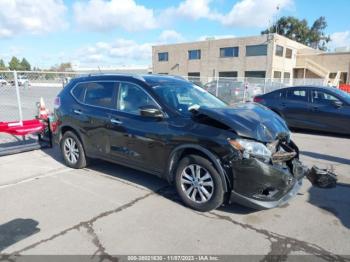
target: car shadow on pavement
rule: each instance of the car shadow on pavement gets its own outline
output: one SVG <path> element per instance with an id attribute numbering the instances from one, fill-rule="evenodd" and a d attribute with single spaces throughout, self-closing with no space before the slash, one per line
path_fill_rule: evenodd
<path id="1" fill-rule="evenodd" d="M 330 155 L 313 152 L 307 151 L 300 151 L 300 154 L 303 155 L 307 156 L 312 158 L 325 160 L 342 164 L 350 165 L 350 159 L 340 157 L 332 156 Z"/>
<path id="2" fill-rule="evenodd" d="M 338 220 L 346 227 L 350 229 L 350 184 L 338 183 L 335 188 L 327 189 L 318 188 L 313 186 L 309 188 L 309 203 L 321 209 L 326 214 L 336 216 L 334 217 L 338 218 L 333 220 L 333 224 L 336 225 L 338 224 Z"/>
<path id="3" fill-rule="evenodd" d="M 136 186 L 154 191 L 156 191 L 161 188 L 167 185 L 166 181 L 155 176 L 150 174 L 120 165 L 101 160 L 91 160 L 87 168 L 85 168 L 86 172 L 96 171 L 100 175 L 106 175 L 105 178 L 116 179 L 122 182 L 127 183 L 132 186 Z M 51 157 L 58 162 L 64 164 L 64 162 L 58 147 L 55 147 L 51 149 L 47 149 L 41 150 L 45 153 Z"/>
<path id="4" fill-rule="evenodd" d="M 37 227 L 39 223 L 36 220 L 30 219 L 17 218 L 10 221 L 4 224 L 0 225 L 0 252 L 10 246 L 30 236 L 39 232 L 40 228 Z"/>
<path id="5" fill-rule="evenodd" d="M 104 175 L 106 175 L 106 178 L 115 179 L 119 180 L 121 182 L 127 183 L 133 186 L 141 187 L 153 191 L 171 201 L 183 206 L 183 204 L 174 187 L 174 186 L 168 184 L 165 180 L 151 174 L 140 171 L 134 169 L 111 163 L 106 161 L 98 160 L 93 160 L 91 164 L 85 169 L 87 172 L 91 171 L 95 171 Z M 222 206 L 218 210 L 229 213 L 242 214 L 249 214 L 257 211 L 234 203 L 228 205 Z M 63 159 L 61 155 L 58 147 L 55 147 L 51 149 L 47 149 L 41 150 L 45 153 L 51 157 L 58 162 L 63 163 Z"/>

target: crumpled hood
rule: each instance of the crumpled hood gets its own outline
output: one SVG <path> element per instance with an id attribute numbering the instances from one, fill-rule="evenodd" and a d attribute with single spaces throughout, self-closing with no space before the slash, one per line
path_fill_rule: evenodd
<path id="1" fill-rule="evenodd" d="M 253 103 L 246 103 L 244 104 L 239 104 L 233 107 L 221 108 L 209 108 L 203 107 L 196 110 L 197 114 L 205 115 L 226 125 L 236 132 L 239 136 L 249 138 L 268 143 L 274 141 L 279 138 L 283 138 L 290 139 L 290 132 L 284 120 L 271 110 L 261 105 Z"/>

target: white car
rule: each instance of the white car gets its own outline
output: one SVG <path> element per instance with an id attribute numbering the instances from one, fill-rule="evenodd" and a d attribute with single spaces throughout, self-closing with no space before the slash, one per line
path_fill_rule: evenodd
<path id="1" fill-rule="evenodd" d="M 25 76 L 21 75 L 17 77 L 17 81 L 19 86 L 29 85 L 29 78 L 28 80 L 27 76 Z"/>
<path id="2" fill-rule="evenodd" d="M 0 86 L 7 86 L 8 84 L 8 83 L 1 75 L 0 77 Z"/>

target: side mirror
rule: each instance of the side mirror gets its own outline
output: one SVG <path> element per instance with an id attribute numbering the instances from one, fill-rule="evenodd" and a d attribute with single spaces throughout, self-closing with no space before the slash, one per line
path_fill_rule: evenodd
<path id="1" fill-rule="evenodd" d="M 143 106 L 139 108 L 140 115 L 145 117 L 149 117 L 158 118 L 160 119 L 165 117 L 164 116 L 162 112 L 158 107 L 151 105 L 146 105 L 148 106 Z"/>
<path id="2" fill-rule="evenodd" d="M 334 107 L 339 108 L 343 106 L 343 103 L 342 102 L 338 100 L 334 100 L 333 103 Z"/>

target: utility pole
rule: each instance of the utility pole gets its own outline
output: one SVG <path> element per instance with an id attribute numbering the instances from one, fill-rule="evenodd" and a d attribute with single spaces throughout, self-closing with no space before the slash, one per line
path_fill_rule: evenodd
<path id="1" fill-rule="evenodd" d="M 277 12 L 276 13 L 276 19 L 275 23 L 276 27 L 275 25 L 276 31 L 275 33 L 278 34 L 278 13 L 280 9 L 279 3 L 276 7 Z"/>

